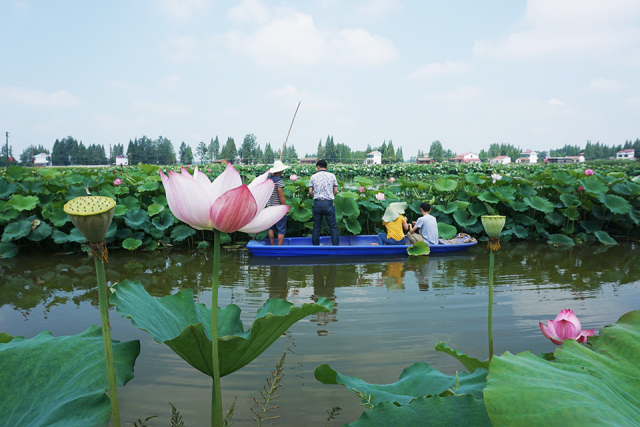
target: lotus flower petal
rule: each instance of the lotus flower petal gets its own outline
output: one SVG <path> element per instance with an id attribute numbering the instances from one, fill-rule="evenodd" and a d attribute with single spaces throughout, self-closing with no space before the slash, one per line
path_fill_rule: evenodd
<path id="1" fill-rule="evenodd" d="M 568 309 L 563 309 L 556 318 L 554 322 L 557 322 L 561 320 L 566 320 L 572 323 L 578 331 L 581 330 L 581 324 L 579 320 L 572 310 Z"/>
<path id="2" fill-rule="evenodd" d="M 218 198 L 216 200 L 211 207 L 210 212 L 210 217 L 213 224 L 213 228 L 229 233 L 234 232 L 248 224 L 256 215 L 258 211 L 255 199 L 246 185 L 242 185 L 226 192 Z"/>
<path id="3" fill-rule="evenodd" d="M 595 327 L 594 329 L 584 330 L 581 331 L 580 335 L 577 339 L 578 342 L 583 343 L 587 341 L 587 337 L 592 336 L 593 336 L 595 332 Z"/>
<path id="4" fill-rule="evenodd" d="M 209 229 L 213 228 L 213 223 L 210 216 L 211 202 L 206 192 L 198 182 L 188 173 L 179 174 L 169 170 L 168 178 L 161 171 L 161 178 L 166 191 L 167 202 L 172 213 L 179 219 L 197 229 Z"/>
<path id="5" fill-rule="evenodd" d="M 248 186 L 256 202 L 256 206 L 258 207 L 259 211 L 263 209 L 266 205 L 273 192 L 275 184 L 271 179 L 266 181 L 254 186 L 254 187 Z"/>
<path id="6" fill-rule="evenodd" d="M 215 202 L 217 198 L 229 191 L 242 185 L 242 180 L 239 173 L 237 171 L 231 164 L 227 164 L 225 171 L 214 180 L 211 187 L 208 190 L 211 201 Z"/>
<path id="7" fill-rule="evenodd" d="M 257 177 L 248 185 L 250 189 L 254 188 L 254 187 L 267 181 L 269 177 L 269 173 L 268 171 L 263 174 Z"/>
<path id="8" fill-rule="evenodd" d="M 576 329 L 575 325 L 571 322 L 566 320 L 562 320 L 558 321 L 555 321 L 554 326 L 556 333 L 558 338 L 563 341 L 567 339 L 576 339 L 580 334 L 580 330 Z"/>
<path id="9" fill-rule="evenodd" d="M 277 206 L 272 206 L 264 209 L 250 222 L 239 230 L 240 231 L 251 234 L 268 229 L 281 219 L 289 210 L 289 205 L 279 205 Z"/>
<path id="10" fill-rule="evenodd" d="M 207 176 L 203 173 L 198 171 L 198 167 L 196 165 L 193 176 L 196 181 L 205 188 L 206 188 L 211 185 L 211 182 Z"/>

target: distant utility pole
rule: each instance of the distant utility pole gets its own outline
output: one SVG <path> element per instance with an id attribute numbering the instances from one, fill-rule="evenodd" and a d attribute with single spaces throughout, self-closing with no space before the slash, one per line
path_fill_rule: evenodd
<path id="1" fill-rule="evenodd" d="M 9 151 L 8 140 L 9 132 L 6 132 L 6 168 L 10 167 L 9 166 Z"/>
<path id="2" fill-rule="evenodd" d="M 111 142 L 109 145 L 109 166 L 111 166 Z"/>

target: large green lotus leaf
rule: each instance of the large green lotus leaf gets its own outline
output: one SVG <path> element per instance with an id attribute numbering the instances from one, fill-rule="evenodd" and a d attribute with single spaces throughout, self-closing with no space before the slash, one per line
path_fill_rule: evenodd
<path id="1" fill-rule="evenodd" d="M 581 185 L 582 185 L 586 192 L 596 194 L 603 194 L 608 192 L 608 187 L 605 183 L 600 180 L 596 178 L 590 179 L 584 179 L 580 180 Z"/>
<path id="2" fill-rule="evenodd" d="M 7 205 L 12 206 L 16 210 L 21 211 L 27 211 L 31 210 L 35 208 L 39 202 L 39 198 L 36 196 L 23 196 L 19 194 L 14 194 L 11 198 L 7 203 Z"/>
<path id="3" fill-rule="evenodd" d="M 602 229 L 600 225 L 597 221 L 589 220 L 587 221 L 582 221 L 581 220 L 580 225 L 587 233 L 591 234 Z"/>
<path id="4" fill-rule="evenodd" d="M 600 242 L 606 245 L 616 245 L 618 244 L 607 232 L 602 230 L 598 230 L 593 233 Z"/>
<path id="5" fill-rule="evenodd" d="M 152 223 L 155 227 L 161 230 L 165 230 L 174 224 L 175 218 L 171 213 L 167 212 L 163 212 L 163 213 L 152 219 Z"/>
<path id="6" fill-rule="evenodd" d="M 345 427 L 415 426 L 446 427 L 454 426 L 459 427 L 477 427 L 492 426 L 482 399 L 477 399 L 470 395 L 460 395 L 453 397 L 443 397 L 435 396 L 431 398 L 417 398 L 407 405 L 398 406 L 389 402 L 384 402 L 367 411 L 363 412 L 358 420 L 350 424 L 345 424 Z"/>
<path id="7" fill-rule="evenodd" d="M 561 425 L 584 426 L 640 426 L 640 365 L 637 358 L 640 353 L 640 310 L 624 314 L 616 324 L 600 329 L 600 337 L 589 337 L 589 347 L 568 339 L 555 353 L 555 362 L 547 361 L 528 352 L 513 355 L 508 352 L 492 359 L 484 396 L 488 414 L 496 426 L 542 426 Z"/>
<path id="8" fill-rule="evenodd" d="M 487 181 L 479 174 L 473 173 L 469 173 L 465 175 L 465 177 L 466 181 L 472 184 L 479 185 L 484 183 Z"/>
<path id="9" fill-rule="evenodd" d="M 350 232 L 355 235 L 359 235 L 362 230 L 362 226 L 356 218 L 347 217 L 343 219 L 343 221 L 346 229 Z"/>
<path id="10" fill-rule="evenodd" d="M 50 179 L 55 177 L 60 174 L 60 171 L 56 169 L 52 168 L 40 168 L 38 171 L 40 175 L 41 176 L 46 179 Z"/>
<path id="11" fill-rule="evenodd" d="M 574 221 L 580 218 L 580 214 L 576 207 L 569 207 L 571 208 L 561 209 L 560 208 L 560 212 L 570 220 Z"/>
<path id="12" fill-rule="evenodd" d="M 466 210 L 470 204 L 470 202 L 458 200 L 458 201 L 455 202 L 459 210 Z M 465 195 L 467 194 L 465 193 L 464 193 Z"/>
<path id="13" fill-rule="evenodd" d="M 627 186 L 625 182 L 621 183 L 617 183 L 611 186 L 611 189 L 615 192 L 622 195 L 629 196 L 633 195 L 633 194 Z"/>
<path id="14" fill-rule="evenodd" d="M 576 184 L 577 180 L 574 176 L 563 170 L 556 172 L 555 177 L 556 181 L 561 185 L 571 185 Z"/>
<path id="15" fill-rule="evenodd" d="M 85 243 L 86 239 L 83 235 L 79 229 L 74 227 L 71 231 L 68 237 L 68 242 Z"/>
<path id="16" fill-rule="evenodd" d="M 142 240 L 138 239 L 130 238 L 126 238 L 122 243 L 122 247 L 125 249 L 130 250 L 134 250 L 141 246 L 142 244 Z"/>
<path id="17" fill-rule="evenodd" d="M 79 197 L 88 196 L 89 194 L 86 188 L 82 186 L 68 186 L 64 194 L 67 201 L 69 201 L 77 197 Z"/>
<path id="18" fill-rule="evenodd" d="M 326 364 L 318 366 L 314 372 L 316 379 L 324 384 L 335 385 L 344 385 L 350 392 L 354 389 L 371 397 L 371 403 L 375 405 L 384 402 L 389 402 L 399 405 L 408 405 L 414 398 L 442 395 L 452 395 L 446 392 L 456 385 L 456 375 L 449 376 L 432 367 L 428 363 L 418 362 L 404 369 L 397 382 L 390 384 L 370 384 L 360 378 L 347 376 L 336 371 Z M 487 373 L 486 369 L 479 368 L 473 373 L 460 372 L 458 376 L 459 384 L 456 394 L 468 394 L 478 399 L 482 399 Z"/>
<path id="19" fill-rule="evenodd" d="M 479 192 L 476 189 L 476 188 L 470 185 L 468 185 L 463 188 L 463 191 L 468 194 L 468 196 L 474 197 L 478 196 Z"/>
<path id="20" fill-rule="evenodd" d="M 463 353 L 459 350 L 455 350 L 450 348 L 444 341 L 438 343 L 435 347 L 435 351 L 440 351 L 450 355 L 460 361 L 463 365 L 469 372 L 474 373 L 478 368 L 487 369 L 488 371 L 489 365 L 489 360 L 481 361 L 479 359 L 471 357 L 468 355 Z"/>
<path id="21" fill-rule="evenodd" d="M 184 224 L 181 224 L 173 229 L 171 232 L 171 240 L 181 241 L 197 233 L 193 228 L 192 228 Z"/>
<path id="22" fill-rule="evenodd" d="M 434 183 L 434 188 L 440 192 L 450 192 L 454 191 L 457 187 L 458 183 L 456 180 L 452 179 L 443 178 L 441 175 Z"/>
<path id="23" fill-rule="evenodd" d="M 570 247 L 575 246 L 575 242 L 569 237 L 565 235 L 561 234 L 554 234 L 549 236 L 547 243 L 556 246 L 565 246 Z"/>
<path id="24" fill-rule="evenodd" d="M 628 213 L 631 208 L 631 204 L 623 198 L 619 196 L 608 194 L 600 194 L 598 198 L 606 207 L 614 213 L 619 214 L 624 214 Z"/>
<path id="25" fill-rule="evenodd" d="M 14 240 L 18 240 L 23 237 L 26 237 L 31 231 L 32 221 L 26 220 L 22 220 L 13 222 L 6 226 L 2 235 L 0 241 L 5 243 Z"/>
<path id="26" fill-rule="evenodd" d="M 301 203 L 296 201 L 291 204 L 290 213 L 291 218 L 296 221 L 303 222 L 309 221 L 312 217 L 312 208 L 306 203 Z"/>
<path id="27" fill-rule="evenodd" d="M 446 214 L 450 214 L 457 211 L 458 210 L 458 206 L 456 202 L 451 202 L 445 206 L 441 205 L 435 205 L 434 207 L 438 210 L 443 212 Z"/>
<path id="28" fill-rule="evenodd" d="M 75 175 L 71 175 L 65 178 L 65 181 L 69 183 L 70 184 L 79 184 L 84 182 L 85 178 L 83 175 L 73 174 Z"/>
<path id="29" fill-rule="evenodd" d="M 528 185 L 520 184 L 517 190 L 518 194 L 522 197 L 529 197 L 533 196 L 537 194 L 537 190 L 536 190 L 532 187 Z"/>
<path id="30" fill-rule="evenodd" d="M 504 231 L 503 234 L 506 238 L 506 236 L 513 235 L 520 239 L 525 239 L 529 237 L 529 230 L 523 226 L 521 225 L 516 225 L 511 228 Z"/>
<path id="31" fill-rule="evenodd" d="M 73 336 L 53 337 L 50 331 L 45 331 L 30 339 L 16 337 L 8 343 L 0 344 L 0 385 L 0 422 L 3 426 L 20 427 L 42 427 L 49 426 L 68 427 L 105 426 L 109 424 L 111 409 L 110 399 L 105 391 L 108 387 L 101 328 L 93 325 L 83 333 Z M 133 367 L 140 350 L 139 340 L 121 343 L 112 340 L 117 383 L 122 386 L 134 377 Z"/>
<path id="32" fill-rule="evenodd" d="M 11 341 L 14 337 L 4 332 L 0 332 L 0 344 L 7 343 Z"/>
<path id="33" fill-rule="evenodd" d="M 4 179 L 0 179 L 0 198 L 6 198 L 13 194 L 18 190 L 18 186 L 14 183 L 10 183 Z"/>
<path id="34" fill-rule="evenodd" d="M 142 192 L 153 191 L 158 190 L 159 186 L 158 182 L 152 181 L 154 182 L 146 182 L 143 184 L 138 186 L 137 188 L 138 192 Z"/>
<path id="35" fill-rule="evenodd" d="M 68 242 L 69 240 L 69 235 L 63 232 L 58 230 L 54 230 L 51 235 L 51 237 L 57 245 L 58 244 L 63 244 Z"/>
<path id="36" fill-rule="evenodd" d="M 491 190 L 495 196 L 497 196 L 501 201 L 506 202 L 511 202 L 515 200 L 515 198 L 514 194 L 516 190 L 515 188 L 507 186 L 501 186 L 503 187 L 494 188 Z"/>
<path id="37" fill-rule="evenodd" d="M 467 228 L 475 224 L 478 220 L 478 218 L 466 212 L 467 211 L 458 210 L 454 212 L 453 217 L 458 224 L 462 227 Z"/>
<path id="38" fill-rule="evenodd" d="M 28 234 L 27 238 L 32 241 L 41 241 L 48 237 L 52 233 L 53 229 L 50 225 L 43 221 L 42 221 Z M 33 224 L 32 227 L 33 229 Z"/>
<path id="39" fill-rule="evenodd" d="M 545 213 L 551 213 L 554 209 L 554 204 L 547 199 L 543 197 L 537 196 L 533 196 L 531 197 L 527 197 L 522 200 L 532 208 L 536 210 L 541 211 Z"/>
<path id="40" fill-rule="evenodd" d="M 7 223 L 20 216 L 20 212 L 7 205 L 8 203 L 0 200 L 0 225 Z"/>
<path id="41" fill-rule="evenodd" d="M 371 179 L 367 177 L 360 176 L 356 176 L 354 179 L 354 181 L 355 181 L 362 186 L 374 185 L 374 181 Z"/>
<path id="42" fill-rule="evenodd" d="M 562 194 L 561 196 L 560 194 L 560 199 L 566 207 L 575 206 L 580 206 L 581 204 L 580 200 L 579 198 L 572 194 Z"/>
<path id="43" fill-rule="evenodd" d="M 167 200 L 165 195 L 160 195 L 152 198 L 152 202 L 159 205 L 166 206 L 168 205 Z"/>
<path id="44" fill-rule="evenodd" d="M 155 204 L 156 203 L 152 204 L 148 207 L 147 211 L 150 217 L 151 217 L 163 211 L 165 207 L 166 206 Z"/>
<path id="45" fill-rule="evenodd" d="M 381 209 L 380 205 L 374 203 L 367 200 L 359 200 L 359 205 L 363 207 L 369 211 L 375 212 Z M 416 200 L 408 206 L 408 207 L 416 213 L 420 213 L 420 204 L 423 202 L 419 200 Z M 416 211 L 416 207 L 417 205 L 417 209 Z"/>
<path id="46" fill-rule="evenodd" d="M 489 203 L 497 203 L 501 200 L 500 199 L 490 191 L 485 191 L 479 195 L 478 198 L 480 200 Z"/>
<path id="47" fill-rule="evenodd" d="M 21 181 L 17 183 L 27 192 L 30 192 L 35 194 L 39 194 L 43 192 L 43 187 L 41 182 L 39 181 Z"/>
<path id="48" fill-rule="evenodd" d="M 535 221 L 534 219 L 527 215 L 523 214 L 515 214 L 513 215 L 512 216 L 513 220 L 517 222 L 517 223 L 526 227 L 531 226 Z"/>
<path id="49" fill-rule="evenodd" d="M 487 214 L 487 211 L 483 203 L 471 203 L 468 207 L 468 211 L 474 216 L 479 217 Z"/>
<path id="50" fill-rule="evenodd" d="M 529 209 L 529 205 L 527 203 L 520 201 L 515 201 L 510 204 L 511 208 L 518 212 L 523 212 Z"/>
<path id="51" fill-rule="evenodd" d="M 10 166 L 10 167 L 6 169 L 6 173 L 12 180 L 17 181 L 21 180 L 26 173 L 27 173 L 23 167 L 14 166 Z"/>
<path id="52" fill-rule="evenodd" d="M 120 200 L 120 203 L 126 206 L 128 210 L 135 210 L 140 209 L 141 205 L 139 200 L 136 198 L 130 196 Z"/>
<path id="53" fill-rule="evenodd" d="M 42 211 L 42 217 L 48 220 L 56 227 L 61 227 L 69 221 L 69 217 L 66 212 L 62 209 L 58 209 L 54 207 L 51 207 Z"/>
<path id="54" fill-rule="evenodd" d="M 417 241 L 414 245 L 407 248 L 407 253 L 411 256 L 424 256 L 429 254 L 430 252 L 430 248 L 426 243 L 422 241 Z"/>
<path id="55" fill-rule="evenodd" d="M 142 209 L 137 209 L 135 210 L 129 210 L 124 216 L 124 218 L 126 225 L 135 230 L 143 229 L 150 220 L 148 213 Z"/>
<path id="56" fill-rule="evenodd" d="M 11 258 L 18 254 L 18 246 L 12 243 L 7 243 L 3 242 L 1 243 L 0 244 L 0 258 Z"/>
<path id="57" fill-rule="evenodd" d="M 337 196 L 334 200 L 336 218 L 339 219 L 344 216 L 352 219 L 356 219 L 359 215 L 360 212 L 358 207 L 358 203 L 354 199 L 346 197 Z"/>
<path id="58" fill-rule="evenodd" d="M 546 215 L 546 218 L 548 222 L 557 226 L 561 226 L 565 223 L 566 219 L 564 215 L 557 211 L 554 211 Z"/>
<path id="59" fill-rule="evenodd" d="M 445 239 L 445 240 L 453 238 L 457 234 L 457 230 L 455 226 L 441 222 L 437 222 L 438 230 L 438 234 L 439 238 Z"/>
<path id="60" fill-rule="evenodd" d="M 629 191 L 634 195 L 640 195 L 640 185 L 630 181 L 628 181 L 623 184 L 629 189 Z"/>
<path id="61" fill-rule="evenodd" d="M 140 283 L 126 280 L 113 286 L 114 292 L 109 301 L 116 306 L 116 311 L 124 317 L 131 318 L 134 326 L 149 332 L 156 342 L 164 343 L 195 368 L 208 375 L 212 376 L 211 361 L 211 341 L 209 337 L 211 326 L 211 310 L 203 304 L 194 302 L 193 292 L 190 288 L 159 299 L 152 298 Z M 245 331 L 240 317 L 241 311 L 239 307 L 233 304 L 218 310 L 218 323 L 220 372 L 221 376 L 228 375 L 240 369 L 255 359 L 280 337 L 289 327 L 306 316 L 320 312 L 331 312 L 333 303 L 322 297 L 314 304 L 305 304 L 300 308 L 286 301 L 274 298 L 267 300 L 262 308 L 258 310 L 256 318 L 249 330 Z"/>

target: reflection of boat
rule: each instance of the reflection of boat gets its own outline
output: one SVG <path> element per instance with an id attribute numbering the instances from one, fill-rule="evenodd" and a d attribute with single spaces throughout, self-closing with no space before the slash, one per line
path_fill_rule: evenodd
<path id="1" fill-rule="evenodd" d="M 271 246 L 268 239 L 261 241 L 252 240 L 246 246 L 253 255 L 265 257 L 306 257 L 329 256 L 339 257 L 348 256 L 372 256 L 407 255 L 407 249 L 411 245 L 386 246 L 388 245 L 379 246 L 376 234 L 362 236 L 340 236 L 340 242 L 339 246 L 333 246 L 329 236 L 320 238 L 320 245 L 313 246 L 310 237 L 301 237 L 285 238 L 282 246 Z M 474 241 L 466 244 L 430 245 L 431 254 L 449 252 L 464 251 L 478 242 Z"/>

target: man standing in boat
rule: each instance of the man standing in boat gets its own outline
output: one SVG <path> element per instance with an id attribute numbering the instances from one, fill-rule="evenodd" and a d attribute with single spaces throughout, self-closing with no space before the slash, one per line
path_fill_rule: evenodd
<path id="1" fill-rule="evenodd" d="M 335 196 L 338 192 L 338 184 L 335 175 L 327 171 L 327 162 L 321 159 L 316 162 L 317 172 L 310 178 L 309 187 L 309 194 L 314 198 L 314 204 L 312 212 L 313 218 L 313 224 L 312 241 L 313 245 L 319 245 L 320 237 L 320 231 L 322 224 L 322 218 L 325 217 L 330 230 L 332 245 L 337 246 L 339 242 L 335 212 L 334 201 Z"/>

